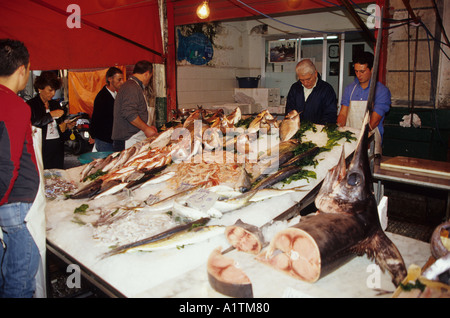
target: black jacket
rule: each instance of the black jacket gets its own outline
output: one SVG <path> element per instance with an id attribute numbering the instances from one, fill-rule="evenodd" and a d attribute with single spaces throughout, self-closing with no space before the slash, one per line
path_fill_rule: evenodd
<path id="1" fill-rule="evenodd" d="M 331 123 L 335 124 L 337 121 L 337 99 L 334 90 L 330 84 L 322 80 L 318 74 L 318 79 L 316 85 L 305 102 L 305 97 L 303 87 L 300 81 L 295 82 L 291 87 L 288 94 L 286 104 L 286 114 L 295 108 L 300 114 L 301 121 L 304 120 L 317 124 L 323 124 Z"/>
<path id="2" fill-rule="evenodd" d="M 114 102 L 115 100 L 111 94 L 105 86 L 99 91 L 94 101 L 94 106 L 90 126 L 90 134 L 92 138 L 96 138 L 101 140 L 105 142 L 112 143 L 111 135 L 112 135 L 114 112 Z"/>
<path id="3" fill-rule="evenodd" d="M 46 138 L 47 132 L 47 125 L 53 121 L 52 117 L 49 112 L 47 114 L 44 103 L 38 94 L 35 97 L 27 101 L 27 102 L 31 109 L 31 121 L 32 125 L 38 127 L 42 129 L 42 140 L 44 144 Z M 66 115 L 66 110 L 64 115 L 57 119 L 56 118 L 57 127 L 61 140 L 65 140 L 68 139 L 69 134 L 67 129 L 63 134 L 58 126 L 63 122 Z M 62 109 L 64 110 L 56 100 L 49 100 L 49 110 L 52 111 L 58 109 Z"/>

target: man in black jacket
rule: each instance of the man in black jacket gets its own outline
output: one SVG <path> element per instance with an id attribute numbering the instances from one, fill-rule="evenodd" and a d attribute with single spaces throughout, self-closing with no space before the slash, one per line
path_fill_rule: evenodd
<path id="1" fill-rule="evenodd" d="M 90 135 L 95 141 L 95 147 L 98 152 L 109 152 L 113 151 L 113 142 L 111 138 L 112 133 L 114 110 L 114 104 L 115 98 L 119 89 L 123 83 L 123 74 L 121 70 L 115 67 L 108 68 L 106 75 L 106 84 L 98 93 L 94 101 L 94 107 L 90 127 Z"/>
<path id="2" fill-rule="evenodd" d="M 286 104 L 286 114 L 295 109 L 300 115 L 301 121 L 309 121 L 316 124 L 323 124 L 331 123 L 335 124 L 337 120 L 337 99 L 334 90 L 330 84 L 322 80 L 311 60 L 305 59 L 297 63 L 296 70 L 298 81 L 291 86 L 288 94 Z"/>

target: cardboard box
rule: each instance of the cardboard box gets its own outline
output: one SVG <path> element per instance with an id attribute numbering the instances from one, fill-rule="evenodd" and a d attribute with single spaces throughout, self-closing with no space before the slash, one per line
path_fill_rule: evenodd
<path id="1" fill-rule="evenodd" d="M 229 115 L 230 114 L 238 107 L 240 108 L 242 114 L 251 114 L 252 112 L 252 105 L 248 104 L 232 103 L 226 103 L 228 104 L 224 104 L 214 105 L 207 108 L 213 109 L 217 109 L 215 110 L 222 108 L 224 112 L 225 115 Z"/>
<path id="2" fill-rule="evenodd" d="M 241 93 L 247 95 L 255 100 L 255 104 L 260 104 L 263 109 L 267 109 L 267 107 L 272 106 L 280 106 L 280 88 L 235 88 L 235 93 Z"/>

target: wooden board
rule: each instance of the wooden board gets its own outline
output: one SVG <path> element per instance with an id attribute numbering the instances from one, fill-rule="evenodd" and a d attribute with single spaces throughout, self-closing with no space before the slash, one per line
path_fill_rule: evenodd
<path id="1" fill-rule="evenodd" d="M 438 161 L 434 161 L 425 159 L 404 157 L 402 156 L 398 156 L 389 159 L 383 162 L 381 162 L 380 167 L 387 170 L 406 172 L 413 174 L 445 178 L 450 180 L 450 163 L 446 162 Z"/>

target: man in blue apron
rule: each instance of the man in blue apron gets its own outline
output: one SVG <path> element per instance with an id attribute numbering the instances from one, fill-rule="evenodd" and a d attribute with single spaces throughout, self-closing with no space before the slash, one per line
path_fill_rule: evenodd
<path id="1" fill-rule="evenodd" d="M 355 59 L 354 63 L 354 67 L 356 78 L 354 82 L 348 85 L 345 89 L 342 97 L 341 108 L 337 120 L 338 126 L 346 126 L 361 129 L 365 113 L 370 86 L 374 58 L 372 53 L 364 52 Z M 375 155 L 381 155 L 381 148 L 384 131 L 383 125 L 385 114 L 389 111 L 391 103 L 391 94 L 388 88 L 379 82 L 377 82 L 375 91 L 374 106 L 370 118 L 369 125 L 371 132 L 375 134 Z"/>

